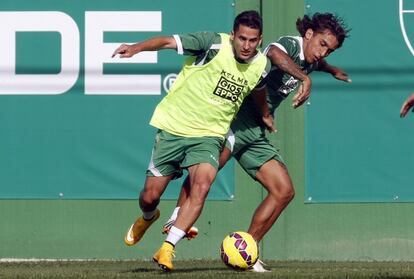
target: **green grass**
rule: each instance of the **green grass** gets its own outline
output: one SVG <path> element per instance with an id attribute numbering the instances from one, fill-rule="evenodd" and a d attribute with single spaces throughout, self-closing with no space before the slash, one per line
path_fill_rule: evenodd
<path id="1" fill-rule="evenodd" d="M 162 272 L 155 263 L 147 261 L 69 261 L 47 262 L 0 262 L 0 278 L 97 278 L 101 279 L 110 278 L 166 278 L 170 279 L 181 278 L 209 278 L 213 279 L 252 278 L 281 278 L 285 279 L 294 278 L 360 278 L 387 278 L 391 279 L 414 278 L 414 262 L 299 262 L 269 261 L 268 266 L 272 271 L 268 273 L 258 273 L 234 271 L 228 268 L 218 261 L 196 260 L 198 261 L 175 261 L 175 270 L 169 273 Z"/>

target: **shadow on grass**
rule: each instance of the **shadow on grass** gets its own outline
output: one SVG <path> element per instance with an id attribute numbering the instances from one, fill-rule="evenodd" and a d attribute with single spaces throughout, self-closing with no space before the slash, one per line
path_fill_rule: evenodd
<path id="1" fill-rule="evenodd" d="M 172 272 L 177 273 L 196 272 L 205 271 L 215 271 L 213 272 L 220 271 L 226 271 L 230 270 L 229 268 L 225 267 L 195 267 L 191 268 L 177 268 L 172 271 Z M 131 270 L 127 270 L 121 273 L 126 273 L 133 272 L 131 273 L 142 272 L 149 272 L 160 271 L 164 273 L 168 273 L 169 272 L 162 271 L 161 268 L 136 268 Z M 242 272 L 244 271 L 240 271 L 238 272 Z"/>
<path id="2" fill-rule="evenodd" d="M 155 268 L 137 268 L 135 269 L 129 270 L 121 272 L 122 273 L 137 273 L 154 272 L 158 270 Z"/>
<path id="3" fill-rule="evenodd" d="M 219 272 L 234 271 L 242 273 L 243 271 L 232 270 L 226 267 L 203 267 L 183 268 L 178 267 L 171 271 L 173 273 L 183 273 L 204 272 Z M 157 267 L 153 267 L 155 268 L 136 268 L 131 270 L 127 270 L 120 273 L 144 273 L 155 272 L 159 271 L 161 273 L 167 274 L 171 272 L 166 272 Z"/>
<path id="4" fill-rule="evenodd" d="M 232 270 L 226 267 L 195 267 L 193 268 L 184 268 L 174 269 L 174 272 L 184 273 L 189 272 L 209 272 L 207 271 L 216 272 L 234 271 L 236 270 Z M 244 271 L 239 271 L 242 272 Z"/>

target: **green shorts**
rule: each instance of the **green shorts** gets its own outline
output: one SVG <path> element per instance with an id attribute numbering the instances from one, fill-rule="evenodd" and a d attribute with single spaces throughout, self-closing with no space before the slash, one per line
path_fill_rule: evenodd
<path id="1" fill-rule="evenodd" d="M 227 135 L 226 138 L 225 146 L 232 151 L 232 155 L 246 172 L 254 179 L 256 179 L 256 174 L 262 165 L 270 160 L 274 159 L 283 164 L 284 164 L 283 159 L 276 148 L 272 145 L 266 136 L 265 128 L 257 126 L 253 127 L 253 128 L 243 125 L 236 120 L 233 123 L 231 129 Z"/>
<path id="2" fill-rule="evenodd" d="M 156 135 L 150 163 L 146 173 L 149 176 L 166 176 L 174 174 L 174 178 L 178 178 L 182 176 L 184 169 L 190 166 L 201 163 L 209 163 L 218 170 L 218 160 L 221 148 L 223 143 L 223 139 L 216 137 L 185 137 L 174 135 L 159 129 Z"/>

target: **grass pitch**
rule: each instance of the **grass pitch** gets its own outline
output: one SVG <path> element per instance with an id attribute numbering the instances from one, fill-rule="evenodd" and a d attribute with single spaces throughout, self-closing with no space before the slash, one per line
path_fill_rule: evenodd
<path id="1" fill-rule="evenodd" d="M 170 279 L 187 278 L 195 279 L 202 278 L 220 279 L 245 278 L 281 278 L 285 279 L 296 278 L 372 278 L 404 279 L 414 278 L 414 262 L 299 262 L 267 261 L 271 272 L 259 274 L 247 271 L 242 272 L 229 269 L 219 261 L 195 260 L 197 261 L 175 261 L 175 270 L 168 273 L 162 272 L 155 263 L 147 261 L 63 261 L 49 262 L 45 261 L 35 262 L 0 262 L 0 278 L 95 278 L 99 279 L 114 278 L 143 278 L 147 279 L 158 278 L 166 278 Z"/>

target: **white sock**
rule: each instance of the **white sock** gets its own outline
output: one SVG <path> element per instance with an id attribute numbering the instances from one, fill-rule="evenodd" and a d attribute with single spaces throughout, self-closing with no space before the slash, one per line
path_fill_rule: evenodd
<path id="1" fill-rule="evenodd" d="M 177 218 L 180 207 L 175 207 L 175 208 L 172 214 L 168 220 L 167 222 L 174 220 L 174 222 Z"/>
<path id="2" fill-rule="evenodd" d="M 166 242 L 170 242 L 171 244 L 175 246 L 186 234 L 187 233 L 179 229 L 174 226 L 172 226 L 170 230 L 166 239 Z"/>
<path id="3" fill-rule="evenodd" d="M 147 212 L 143 212 L 145 211 L 141 212 L 143 213 L 143 218 L 148 221 L 149 220 L 150 220 L 154 217 L 157 210 L 156 208 L 155 210 Z"/>

